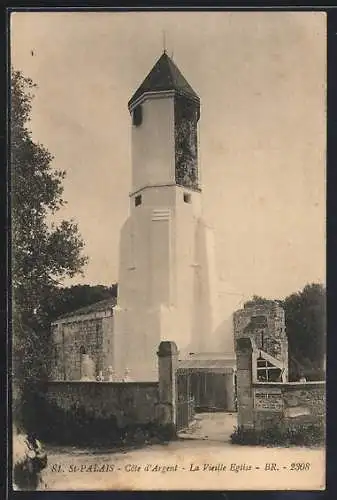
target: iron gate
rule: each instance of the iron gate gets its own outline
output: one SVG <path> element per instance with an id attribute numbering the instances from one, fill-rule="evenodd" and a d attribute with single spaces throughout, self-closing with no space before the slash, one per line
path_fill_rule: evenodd
<path id="1" fill-rule="evenodd" d="M 176 403 L 177 413 L 177 423 L 176 421 L 177 431 L 179 431 L 188 428 L 189 424 L 193 421 L 195 412 L 195 401 L 190 389 L 190 375 L 187 370 L 181 369 L 177 369 L 176 374 L 177 399 Z"/>
<path id="2" fill-rule="evenodd" d="M 190 376 L 190 390 L 194 397 L 196 410 L 200 412 L 205 411 L 207 412 L 212 411 L 225 411 L 227 407 L 226 378 L 226 374 L 203 370 L 194 370 Z"/>

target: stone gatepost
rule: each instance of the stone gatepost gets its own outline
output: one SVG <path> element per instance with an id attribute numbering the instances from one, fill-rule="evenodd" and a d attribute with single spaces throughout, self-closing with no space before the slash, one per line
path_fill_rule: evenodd
<path id="1" fill-rule="evenodd" d="M 236 339 L 236 347 L 235 345 L 237 364 L 237 401 L 238 423 L 238 427 L 246 429 L 250 429 L 254 427 L 254 407 L 252 381 L 253 383 L 252 374 L 252 368 L 253 346 L 250 338 L 246 338 Z"/>
<path id="2" fill-rule="evenodd" d="M 177 413 L 176 402 L 176 373 L 178 361 L 178 350 L 176 344 L 170 341 L 162 341 L 159 346 L 158 353 L 159 389 L 159 396 L 158 413 L 157 417 L 161 425 L 167 426 L 169 429 L 170 427 L 175 434 L 176 424 L 176 417 Z"/>
<path id="3" fill-rule="evenodd" d="M 236 396 L 236 381 L 235 379 L 236 375 L 236 371 L 234 370 L 233 369 L 232 373 L 228 374 L 225 375 L 225 383 L 227 402 L 227 406 L 226 411 L 231 412 L 235 412 L 236 410 L 236 400 L 235 402 Z"/>

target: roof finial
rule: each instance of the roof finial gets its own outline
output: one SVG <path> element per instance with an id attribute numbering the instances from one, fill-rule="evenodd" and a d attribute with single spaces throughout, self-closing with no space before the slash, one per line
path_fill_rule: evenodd
<path id="1" fill-rule="evenodd" d="M 166 33 L 164 29 L 163 32 L 163 53 L 166 54 Z"/>

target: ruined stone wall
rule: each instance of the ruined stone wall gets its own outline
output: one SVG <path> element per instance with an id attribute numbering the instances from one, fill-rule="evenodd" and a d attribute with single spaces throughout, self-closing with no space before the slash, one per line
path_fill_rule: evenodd
<path id="1" fill-rule="evenodd" d="M 282 307 L 277 303 L 273 301 L 269 301 L 264 304 L 257 304 L 249 305 L 240 310 L 235 312 L 233 317 L 234 325 L 234 335 L 235 339 L 251 337 L 255 342 L 257 348 L 263 350 L 275 358 L 281 361 L 288 368 L 288 344 L 285 326 L 285 313 Z"/>

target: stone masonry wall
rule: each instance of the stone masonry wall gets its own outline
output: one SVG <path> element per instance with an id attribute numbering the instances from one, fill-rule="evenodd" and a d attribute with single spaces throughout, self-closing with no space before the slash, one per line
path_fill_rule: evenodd
<path id="1" fill-rule="evenodd" d="M 324 419 L 326 413 L 325 382 L 308 382 L 306 383 L 289 383 L 282 387 L 282 392 L 284 403 L 284 417 L 290 421 L 294 418 L 299 418 L 307 416 L 307 412 L 302 410 L 308 409 L 308 415 L 311 415 L 315 419 Z"/>
<path id="2" fill-rule="evenodd" d="M 103 363 L 102 370 L 105 376 L 107 370 L 109 366 L 114 367 L 114 316 L 109 316 L 102 318 L 102 335 L 103 343 L 102 347 Z"/>
<path id="3" fill-rule="evenodd" d="M 251 337 L 255 342 L 257 348 L 264 350 L 268 354 L 281 361 L 288 368 L 288 344 L 285 326 L 285 314 L 283 309 L 280 305 L 273 301 L 269 301 L 264 304 L 258 304 L 250 305 L 234 313 L 233 319 L 234 323 L 234 335 L 235 339 Z M 254 319 L 260 320 L 254 324 Z"/>
<path id="4" fill-rule="evenodd" d="M 53 326 L 54 354 L 54 359 L 52 371 L 52 380 L 81 380 L 81 354 L 85 353 L 89 355 L 94 362 L 97 376 L 101 370 L 106 370 L 112 360 L 113 338 L 113 318 L 111 315 L 107 317 L 93 317 L 81 318 L 68 322 L 61 322 Z"/>
<path id="5" fill-rule="evenodd" d="M 238 427 L 252 428 L 254 425 L 253 400 L 252 385 L 252 351 L 250 339 L 241 338 L 236 341 L 237 359 L 237 400 L 238 422 Z"/>
<path id="6" fill-rule="evenodd" d="M 110 418 L 116 419 L 118 427 L 123 427 L 130 424 L 146 424 L 154 421 L 156 414 L 156 407 L 159 401 L 159 383 L 137 383 L 133 382 L 127 383 L 93 382 L 49 382 L 46 390 L 45 397 L 48 402 L 55 404 L 61 409 L 70 412 L 80 408 L 88 415 L 92 415 L 96 418 Z"/>
<path id="7" fill-rule="evenodd" d="M 325 382 L 296 382 L 297 383 L 274 384 L 276 383 L 253 384 L 254 408 L 254 426 L 258 429 L 264 429 L 269 425 L 279 425 L 289 427 L 293 427 L 305 423 L 314 423 L 322 424 L 325 419 Z"/>
<path id="8" fill-rule="evenodd" d="M 305 423 L 324 425 L 325 417 L 325 382 L 294 382 L 288 383 L 265 382 L 261 383 L 254 379 L 253 365 L 256 361 L 258 350 L 251 338 L 241 338 L 236 341 L 237 367 L 237 392 L 238 426 L 247 429 L 265 430 L 269 427 L 278 426 L 292 428 Z"/>
<path id="9" fill-rule="evenodd" d="M 115 442 L 121 439 L 141 440 L 146 438 L 163 439 L 167 440 L 176 437 L 177 409 L 176 375 L 178 355 L 177 347 L 174 342 L 164 341 L 159 346 L 157 354 L 158 358 L 159 382 L 114 382 L 88 381 L 50 381 L 41 387 L 40 399 L 36 401 L 40 420 L 40 433 L 47 442 L 59 442 L 60 439 L 69 444 L 84 442 Z"/>

